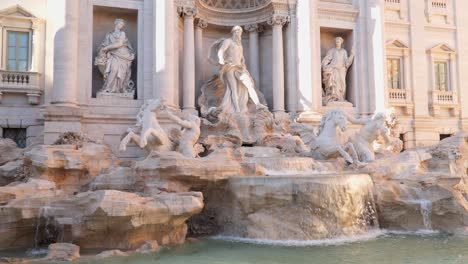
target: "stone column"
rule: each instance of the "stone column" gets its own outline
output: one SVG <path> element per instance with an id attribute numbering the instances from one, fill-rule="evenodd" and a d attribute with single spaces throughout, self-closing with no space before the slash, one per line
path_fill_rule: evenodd
<path id="1" fill-rule="evenodd" d="M 203 30 L 208 26 L 207 22 L 201 19 L 198 19 L 195 29 L 195 63 L 196 85 L 196 91 L 200 91 L 200 89 L 203 84 L 204 78 L 203 63 L 203 59 L 206 54 L 204 54 L 203 49 Z M 198 96 L 196 94 L 195 98 L 195 102 Z"/>
<path id="2" fill-rule="evenodd" d="M 367 110 L 368 113 L 381 112 L 385 110 L 386 106 L 385 97 L 386 97 L 384 88 L 385 86 L 385 79 L 386 65 L 384 59 L 386 57 L 384 46 L 384 5 L 383 0 L 367 0 L 366 17 L 366 28 L 367 32 L 361 32 L 366 36 L 367 46 L 367 50 L 364 54 L 368 54 L 368 65 L 374 65 L 368 68 L 370 74 L 369 77 L 368 87 L 369 97 L 369 104 Z M 357 61 L 362 58 L 356 57 Z M 355 90 L 358 87 L 354 87 Z"/>
<path id="3" fill-rule="evenodd" d="M 30 71 L 34 72 L 38 72 L 38 64 L 39 48 L 40 44 L 39 39 L 39 23 L 36 21 L 32 21 L 32 26 L 31 24 L 32 32 L 32 55 L 31 62 Z"/>
<path id="4" fill-rule="evenodd" d="M 286 84 L 287 112 L 294 114 L 298 111 L 298 73 L 297 66 L 298 62 L 297 51 L 297 23 L 296 4 L 290 4 L 290 22 L 286 28 L 286 52 L 287 50 L 286 59 Z"/>
<path id="5" fill-rule="evenodd" d="M 274 15 L 269 19 L 268 24 L 272 26 L 273 31 L 272 66 L 273 70 L 272 74 L 273 84 L 273 112 L 284 112 L 285 97 L 284 84 L 284 61 L 283 38 L 283 27 L 289 20 L 289 16 L 281 15 Z"/>
<path id="6" fill-rule="evenodd" d="M 3 21 L 0 17 L 0 40 L 4 39 L 3 38 Z M 0 70 L 2 70 L 6 69 L 6 65 L 5 64 L 7 63 L 3 62 L 6 60 L 3 59 L 0 63 Z M 0 102 L 1 100 L 1 92 L 0 94 Z"/>
<path id="7" fill-rule="evenodd" d="M 178 98 L 175 98 L 176 85 L 175 81 L 178 76 L 176 72 L 176 61 L 177 47 L 175 42 L 177 29 L 177 23 L 178 18 L 174 1 L 153 1 L 153 25 L 154 29 L 153 34 L 153 90 L 152 98 L 165 98 L 169 107 L 176 108 L 178 107 Z"/>
<path id="8" fill-rule="evenodd" d="M 181 15 L 184 19 L 183 50 L 183 111 L 195 111 L 195 50 L 194 27 L 194 19 L 196 12 L 196 8 L 191 6 L 184 6 L 179 8 Z"/>
<path id="9" fill-rule="evenodd" d="M 77 76 L 78 60 L 78 38 L 79 34 L 78 30 L 79 14 L 79 9 L 80 5 L 79 1 L 73 0 L 53 0 L 54 6 L 64 8 L 59 12 L 55 13 L 56 18 L 53 20 L 57 23 L 58 29 L 55 35 L 54 43 L 53 90 L 51 104 L 74 106 L 77 104 L 77 84 L 78 80 Z"/>
<path id="10" fill-rule="evenodd" d="M 450 85 L 449 90 L 455 93 L 457 93 L 458 89 L 457 88 L 457 83 L 456 66 L 456 62 L 455 64 L 456 57 L 454 53 L 451 53 L 449 56 L 449 65 L 450 81 Z"/>
<path id="11" fill-rule="evenodd" d="M 260 80 L 260 73 L 259 50 L 259 34 L 262 30 L 263 32 L 263 27 L 261 25 L 257 24 L 250 24 L 245 26 L 245 30 L 249 32 L 249 69 L 248 69 L 255 82 L 257 86 L 259 86 Z"/>
<path id="12" fill-rule="evenodd" d="M 404 88 L 407 92 L 407 96 L 409 94 L 411 89 L 412 89 L 411 85 L 410 74 L 411 73 L 410 64 L 409 52 L 406 48 L 403 52 L 403 64 L 404 70 L 403 68 L 404 80 L 404 85 L 403 90 Z"/>

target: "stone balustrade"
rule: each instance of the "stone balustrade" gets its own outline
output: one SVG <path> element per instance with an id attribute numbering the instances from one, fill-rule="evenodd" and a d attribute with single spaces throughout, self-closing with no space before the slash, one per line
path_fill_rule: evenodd
<path id="1" fill-rule="evenodd" d="M 453 116 L 457 116 L 459 107 L 458 100 L 458 96 L 456 92 L 454 91 L 449 91 L 435 90 L 433 91 L 432 92 L 432 102 L 430 106 L 434 116 L 439 116 L 441 108 L 449 109 L 451 112 Z"/>
<path id="2" fill-rule="evenodd" d="M 388 89 L 388 99 L 389 105 L 394 106 L 402 107 L 407 115 L 411 115 L 414 107 L 414 105 L 411 94 L 411 91 L 406 89 Z"/>
<path id="3" fill-rule="evenodd" d="M 389 89 L 389 95 L 388 97 L 390 102 L 406 102 L 407 98 L 407 91 L 404 89 Z"/>
<path id="4" fill-rule="evenodd" d="M 407 9 L 405 0 L 386 0 L 384 1 L 386 10 L 390 10 L 398 12 L 399 14 L 400 19 L 405 19 L 407 15 Z"/>
<path id="5" fill-rule="evenodd" d="M 431 2 L 432 8 L 446 9 L 447 7 L 447 1 L 445 0 L 434 0 L 432 1 Z"/>
<path id="6" fill-rule="evenodd" d="M 450 91 L 446 91 L 436 90 L 434 91 L 433 92 L 433 101 L 434 103 L 443 104 L 449 104 L 449 105 L 453 104 L 457 104 L 457 96 L 456 92 Z"/>
<path id="7" fill-rule="evenodd" d="M 41 91 L 42 91 L 40 83 L 40 73 L 34 72 L 28 72 L 12 71 L 0 70 L 0 104 L 2 95 L 8 93 L 22 93 L 28 95 L 28 100 L 30 104 L 39 104 L 40 100 Z"/>

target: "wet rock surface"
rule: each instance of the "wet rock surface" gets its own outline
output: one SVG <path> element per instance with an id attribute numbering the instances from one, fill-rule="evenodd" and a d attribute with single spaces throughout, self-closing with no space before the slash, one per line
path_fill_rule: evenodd
<path id="1" fill-rule="evenodd" d="M 375 184 L 375 194 L 381 228 L 405 230 L 433 229 L 454 232 L 465 230 L 468 225 L 468 177 L 467 173 L 468 165 L 468 134 L 462 132 L 449 138 L 445 139 L 435 146 L 406 151 L 402 153 L 381 158 L 368 165 L 363 170 L 371 175 Z"/>

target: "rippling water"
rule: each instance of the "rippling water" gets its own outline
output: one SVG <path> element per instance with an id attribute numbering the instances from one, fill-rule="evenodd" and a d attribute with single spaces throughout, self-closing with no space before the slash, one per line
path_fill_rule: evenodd
<path id="1" fill-rule="evenodd" d="M 98 260 L 83 259 L 78 263 L 123 264 L 147 264 L 151 263 L 166 264 L 286 264 L 297 264 L 301 263 L 316 264 L 422 264 L 468 264 L 468 237 L 442 234 L 426 233 L 410 234 L 398 233 L 384 233 L 380 232 L 361 236 L 321 241 L 309 241 L 305 242 L 291 241 L 285 241 L 281 244 L 277 242 L 253 240 L 243 240 L 228 238 L 222 238 L 206 239 L 186 244 L 179 247 L 163 249 L 157 253 L 133 255 L 129 257 Z"/>

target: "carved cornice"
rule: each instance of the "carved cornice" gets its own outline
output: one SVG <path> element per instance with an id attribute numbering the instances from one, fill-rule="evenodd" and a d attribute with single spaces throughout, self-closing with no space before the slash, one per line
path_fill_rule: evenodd
<path id="1" fill-rule="evenodd" d="M 179 14 L 183 17 L 195 17 L 197 14 L 197 8 L 195 6 L 187 5 L 182 5 L 184 6 L 179 6 L 178 9 Z"/>
<path id="2" fill-rule="evenodd" d="M 259 33 L 263 31 L 264 29 L 262 25 L 256 23 L 254 24 L 249 24 L 245 26 L 245 30 L 251 32 L 255 32 Z"/>
<path id="3" fill-rule="evenodd" d="M 207 28 L 208 24 L 207 21 L 206 21 L 202 19 L 198 19 L 196 23 L 196 26 L 202 29 L 203 29 Z"/>
<path id="4" fill-rule="evenodd" d="M 318 7 L 317 7 L 319 19 L 324 20 L 340 21 L 351 22 L 355 22 L 360 12 L 353 6 L 352 2 L 348 1 L 320 1 Z"/>
<path id="5" fill-rule="evenodd" d="M 205 20 L 210 24 L 222 26 L 227 26 L 244 25 L 266 23 L 271 19 L 272 14 L 278 14 L 288 16 L 293 16 L 296 12 L 296 0 L 268 0 L 258 5 L 254 5 L 249 8 L 243 8 L 223 9 L 217 8 L 207 5 L 207 1 L 200 0 L 196 0 L 196 4 L 198 11 L 197 16 Z"/>
<path id="6" fill-rule="evenodd" d="M 273 26 L 277 25 L 278 26 L 283 26 L 290 21 L 290 17 L 286 15 L 282 15 L 276 14 L 272 16 L 271 16 L 269 20 L 267 21 L 268 25 Z"/>

